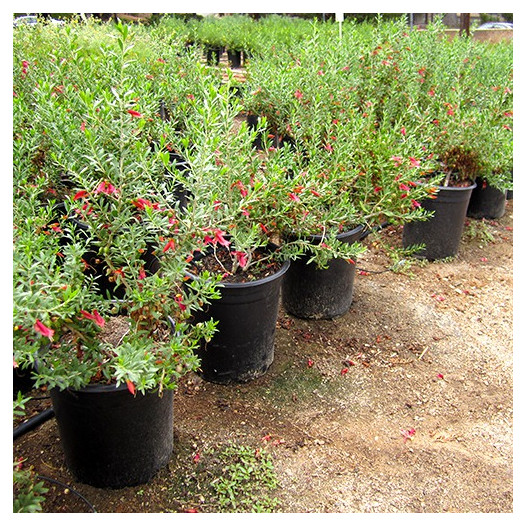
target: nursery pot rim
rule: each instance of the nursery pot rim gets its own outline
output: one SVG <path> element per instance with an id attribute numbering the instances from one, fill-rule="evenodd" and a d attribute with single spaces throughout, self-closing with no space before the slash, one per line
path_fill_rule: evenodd
<path id="1" fill-rule="evenodd" d="M 78 388 L 67 387 L 63 389 L 57 387 L 53 387 L 58 391 L 68 391 L 73 394 L 79 393 L 88 394 L 94 394 L 116 392 L 128 391 L 127 383 L 121 383 L 118 387 L 116 381 L 109 384 L 94 383 Z M 151 393 L 152 394 L 156 392 L 161 390 L 157 387 L 152 389 L 145 391 L 145 394 Z M 173 390 L 163 387 L 163 390 Z M 136 394 L 142 394 L 140 391 Z M 131 396 L 135 396 L 133 395 L 130 393 Z"/>
<path id="2" fill-rule="evenodd" d="M 477 185 L 475 181 L 471 181 L 471 184 L 467 186 L 450 186 L 434 185 L 433 187 L 437 188 L 438 190 L 465 191 L 470 189 L 474 189 Z M 415 184 L 419 185 L 423 185 L 427 183 L 425 183 L 421 181 L 416 181 Z"/>
<path id="3" fill-rule="evenodd" d="M 361 224 L 351 229 L 341 232 L 336 235 L 336 240 L 341 240 L 348 237 L 352 235 L 356 235 L 367 231 L 367 227 L 365 224 Z M 323 239 L 325 239 L 327 235 L 319 234 L 310 234 L 299 236 L 292 234 L 289 239 L 304 239 L 309 241 L 312 243 L 321 243 Z"/>
<path id="4" fill-rule="evenodd" d="M 240 289 L 253 287 L 259 285 L 261 285 L 274 280 L 278 278 L 286 272 L 290 266 L 290 260 L 285 260 L 282 264 L 279 270 L 266 277 L 248 281 L 244 282 L 239 282 L 229 283 L 219 282 L 217 285 L 218 289 L 220 287 L 228 289 Z M 186 271 L 186 275 L 190 278 L 194 280 L 199 279 L 199 276 L 194 274 L 190 271 Z"/>
<path id="5" fill-rule="evenodd" d="M 351 229 L 341 232 L 336 235 L 336 239 L 340 240 L 349 236 L 349 235 L 353 235 L 366 230 L 366 224 L 361 224 Z M 313 235 L 304 236 L 308 239 L 314 242 L 321 242 L 326 236 L 322 234 L 311 234 Z"/>

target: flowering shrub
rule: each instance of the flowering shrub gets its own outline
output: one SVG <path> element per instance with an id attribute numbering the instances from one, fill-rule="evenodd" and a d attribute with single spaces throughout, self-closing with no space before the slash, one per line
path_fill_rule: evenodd
<path id="1" fill-rule="evenodd" d="M 186 255 L 192 251 L 192 236 L 178 227 L 177 207 L 165 176 L 167 155 L 150 145 L 148 121 L 157 118 L 157 94 L 147 91 L 139 96 L 129 54 L 130 36 L 125 26 L 119 25 L 116 45 L 102 48 L 99 65 L 104 64 L 107 77 L 86 76 L 95 65 L 86 61 L 77 61 L 78 50 L 73 48 L 63 56 L 52 75 L 36 77 L 30 95 L 34 110 L 32 124 L 15 129 L 14 278 L 14 359 L 18 366 L 37 364 L 37 385 L 79 388 L 93 381 L 126 383 L 131 392 L 165 387 L 173 388 L 181 375 L 198 367 L 198 361 L 193 352 L 201 338 L 211 338 L 215 323 L 191 324 L 191 314 L 216 295 L 213 280 L 186 284 L 185 279 L 187 266 Z M 40 133 L 46 136 L 46 161 L 56 172 L 67 176 L 68 184 L 62 207 L 42 197 L 55 181 L 28 154 L 41 146 Z M 118 319 L 125 327 L 118 342 L 110 342 L 104 336 L 104 327 Z M 15 122 L 22 124 L 25 98 L 15 104 Z"/>
<path id="2" fill-rule="evenodd" d="M 336 234 L 362 224 L 365 229 L 383 222 L 403 223 L 427 217 L 419 203 L 439 184 L 464 184 L 479 176 L 501 189 L 511 188 L 513 133 L 512 45 L 485 45 L 466 39 L 447 40 L 439 22 L 422 31 L 410 31 L 404 21 L 378 21 L 374 26 L 345 22 L 340 41 L 336 26 L 270 16 L 250 23 L 242 19 L 253 55 L 248 64 L 246 89 L 241 100 L 232 95 L 232 77 L 223 82 L 219 71 L 201 64 L 199 49 L 184 46 L 194 26 L 186 23 L 179 38 L 176 26 L 136 27 L 131 35 L 126 26 L 88 23 L 16 29 L 13 45 L 14 271 L 14 359 L 20 367 L 37 363 L 39 384 L 79 387 L 93 381 L 126 382 L 131 390 L 173 385 L 177 376 L 198 365 L 192 352 L 200 338 L 212 336 L 213 324 L 191 325 L 192 314 L 217 294 L 214 285 L 222 277 L 186 280 L 198 253 L 227 254 L 219 274 L 256 273 L 271 262 L 308 254 L 321 267 L 334 257 L 354 259 L 364 247 L 339 243 Z M 124 319 L 127 332 L 115 347 L 103 342 L 103 330 L 116 318 Z M 243 110 L 261 117 L 255 131 L 237 119 Z M 260 152 L 252 145 L 258 133 L 264 134 Z M 313 246 L 309 241 L 320 234 L 323 242 Z"/>

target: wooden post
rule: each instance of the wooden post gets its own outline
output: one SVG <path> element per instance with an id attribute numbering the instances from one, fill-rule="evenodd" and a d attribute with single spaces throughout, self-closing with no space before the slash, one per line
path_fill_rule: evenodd
<path id="1" fill-rule="evenodd" d="M 459 34 L 462 35 L 469 36 L 470 34 L 470 13 L 461 13 L 460 16 L 460 29 Z"/>

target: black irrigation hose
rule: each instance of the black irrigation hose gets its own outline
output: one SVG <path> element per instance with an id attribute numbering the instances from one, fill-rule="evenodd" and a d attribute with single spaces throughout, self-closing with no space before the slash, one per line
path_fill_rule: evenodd
<path id="1" fill-rule="evenodd" d="M 95 507 L 80 493 L 76 490 L 70 486 L 57 480 L 41 475 L 37 475 L 37 478 L 54 484 L 59 485 L 67 489 L 78 497 L 86 503 L 93 513 L 97 513 Z"/>
<path id="2" fill-rule="evenodd" d="M 13 440 L 15 440 L 24 434 L 38 426 L 44 422 L 50 419 L 54 416 L 54 408 L 48 408 L 26 421 L 17 426 L 13 431 Z"/>

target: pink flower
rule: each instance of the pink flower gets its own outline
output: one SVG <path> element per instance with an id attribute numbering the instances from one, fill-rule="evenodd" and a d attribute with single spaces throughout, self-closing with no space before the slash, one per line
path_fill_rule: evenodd
<path id="1" fill-rule="evenodd" d="M 299 89 L 295 91 L 294 96 L 299 100 L 303 98 L 303 94 L 302 93 Z"/>
<path id="2" fill-rule="evenodd" d="M 86 318 L 91 320 L 97 325 L 102 328 L 103 327 L 104 327 L 105 322 L 101 315 L 94 309 L 92 313 L 90 313 L 84 310 L 81 310 L 80 313 Z"/>
<path id="3" fill-rule="evenodd" d="M 39 320 L 37 320 L 34 325 L 34 330 L 39 333 L 43 336 L 49 338 L 51 342 L 54 334 L 54 330 L 51 329 L 46 326 Z"/>
<path id="4" fill-rule="evenodd" d="M 298 196 L 294 193 L 290 192 L 288 195 L 291 200 L 296 202 L 300 202 L 300 200 Z"/>
<path id="5" fill-rule="evenodd" d="M 413 428 L 409 428 L 411 429 L 403 430 L 402 429 L 401 433 L 404 438 L 404 442 L 407 442 L 407 440 L 413 440 L 416 430 Z"/>
<path id="6" fill-rule="evenodd" d="M 411 203 L 413 207 L 413 208 L 417 208 L 421 207 L 421 204 L 415 200 L 413 199 L 411 199 Z"/>
<path id="7" fill-rule="evenodd" d="M 240 192 L 242 197 L 246 197 L 248 194 L 248 193 L 245 187 L 241 181 L 239 180 L 232 184 L 231 188 L 237 187 L 238 188 Z"/>
<path id="8" fill-rule="evenodd" d="M 95 194 L 103 193 L 107 195 L 118 194 L 118 190 L 110 183 L 106 181 L 102 181 L 98 186 L 95 191 Z"/>
<path id="9" fill-rule="evenodd" d="M 230 245 L 230 241 L 227 240 L 223 237 L 226 233 L 218 229 L 217 228 L 214 232 L 214 241 L 218 243 L 223 246 L 227 247 Z"/>
<path id="10" fill-rule="evenodd" d="M 412 167 L 419 167 L 420 165 L 420 161 L 419 161 L 415 158 L 414 157 L 410 157 L 409 159 Z"/>
<path id="11" fill-rule="evenodd" d="M 232 251 L 232 253 L 236 258 L 239 264 L 242 268 L 246 267 L 248 261 L 246 253 L 239 251 Z"/>
<path id="12" fill-rule="evenodd" d="M 405 127 L 402 127 L 401 129 L 401 133 L 404 137 L 406 135 L 406 131 Z"/>

